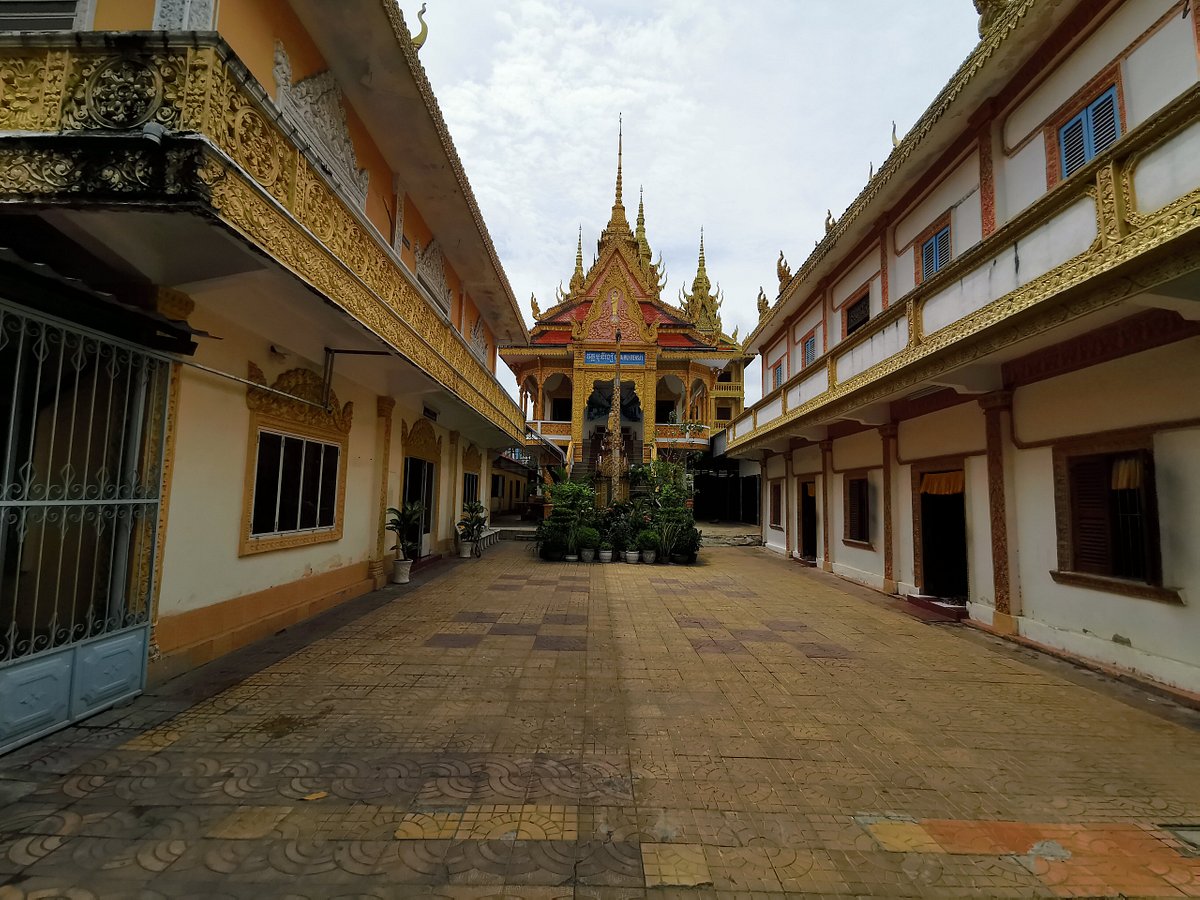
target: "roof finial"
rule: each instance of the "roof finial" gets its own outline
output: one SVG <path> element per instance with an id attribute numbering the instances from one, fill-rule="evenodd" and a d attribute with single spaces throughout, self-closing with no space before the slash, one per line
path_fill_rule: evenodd
<path id="1" fill-rule="evenodd" d="M 702 225 L 700 232 L 699 259 L 699 268 L 704 271 L 705 268 L 704 236 L 704 229 Z"/>
<path id="2" fill-rule="evenodd" d="M 580 224 L 578 234 L 577 251 L 575 263 L 575 270 L 571 278 L 569 285 L 570 295 L 574 296 L 582 289 L 584 281 L 583 259 L 582 248 L 582 227 Z"/>
<path id="3" fill-rule="evenodd" d="M 412 40 L 413 49 L 420 51 L 427 39 L 428 33 L 428 27 L 424 17 L 426 10 L 426 4 L 423 3 L 417 15 L 421 25 L 421 31 Z"/>
<path id="4" fill-rule="evenodd" d="M 623 114 L 619 114 L 619 133 L 618 156 L 618 163 L 616 181 L 616 186 L 615 205 L 622 206 L 622 167 L 623 145 Z"/>

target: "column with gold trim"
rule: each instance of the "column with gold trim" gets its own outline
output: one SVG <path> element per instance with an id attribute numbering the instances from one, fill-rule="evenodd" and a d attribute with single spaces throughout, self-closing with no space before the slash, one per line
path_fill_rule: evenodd
<path id="1" fill-rule="evenodd" d="M 378 493 L 372 529 L 376 535 L 376 543 L 374 553 L 369 563 L 368 574 L 373 579 L 376 589 L 383 587 L 387 580 L 387 567 L 385 561 L 385 521 L 387 506 L 387 493 L 390 465 L 391 439 L 395 400 L 388 396 L 378 396 L 376 402 L 377 418 L 376 450 L 378 482 Z"/>

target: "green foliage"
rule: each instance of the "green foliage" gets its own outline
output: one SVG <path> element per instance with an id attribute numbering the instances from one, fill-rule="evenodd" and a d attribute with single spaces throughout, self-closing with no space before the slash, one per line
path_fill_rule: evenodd
<path id="1" fill-rule="evenodd" d="M 595 490 L 588 484 L 571 481 L 565 481 L 551 487 L 550 496 L 554 508 L 550 515 L 549 521 L 555 523 L 565 543 L 567 554 L 575 554 L 580 546 L 580 531 L 593 525 L 596 519 L 595 500 Z"/>
<path id="2" fill-rule="evenodd" d="M 597 549 L 600 543 L 600 534 L 597 528 L 589 526 L 584 526 L 578 529 L 577 540 L 580 548 Z"/>
<path id="3" fill-rule="evenodd" d="M 423 503 L 411 501 L 400 508 L 387 507 L 385 519 L 385 529 L 397 534 L 397 543 L 390 549 L 399 551 L 399 559 L 415 559 L 419 551 L 420 529 L 424 510 Z"/>
<path id="4" fill-rule="evenodd" d="M 638 534 L 637 541 L 638 549 L 645 551 L 658 551 L 660 542 L 660 535 L 656 532 L 649 529 L 644 529 Z"/>
<path id="5" fill-rule="evenodd" d="M 482 551 L 481 540 L 488 521 L 488 515 L 486 509 L 482 503 L 474 501 L 463 504 L 463 516 L 456 524 L 459 540 L 473 542 L 473 555 L 480 556 Z"/>

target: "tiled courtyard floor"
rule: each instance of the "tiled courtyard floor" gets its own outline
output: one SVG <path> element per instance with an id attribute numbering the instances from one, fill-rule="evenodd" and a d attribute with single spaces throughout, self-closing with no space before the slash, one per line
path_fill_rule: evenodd
<path id="1" fill-rule="evenodd" d="M 1162 826 L 1200 822 L 1200 734 L 1187 714 L 1158 715 L 1108 689 L 956 629 L 926 625 L 759 549 L 713 548 L 696 568 L 539 563 L 521 545 L 501 544 L 480 560 L 451 565 L 427 583 L 357 601 L 323 619 L 155 689 L 137 702 L 0 759 L 0 885 L 0 900 L 24 896 L 249 897 L 423 896 L 608 897 L 797 894 L 931 897 L 1200 896 L 1200 859 Z"/>

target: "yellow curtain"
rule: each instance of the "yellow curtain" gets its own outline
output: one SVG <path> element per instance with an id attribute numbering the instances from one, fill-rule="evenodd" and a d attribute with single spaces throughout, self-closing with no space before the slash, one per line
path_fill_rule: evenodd
<path id="1" fill-rule="evenodd" d="M 808 482 L 806 485 L 807 492 L 807 496 L 811 497 L 815 497 L 815 482 Z"/>
<path id="2" fill-rule="evenodd" d="M 964 492 L 964 473 L 961 469 L 956 471 L 924 474 L 921 481 L 920 492 L 924 494 L 939 495 L 952 495 Z"/>
<path id="3" fill-rule="evenodd" d="M 1143 481 L 1143 464 L 1140 456 L 1118 457 L 1113 463 L 1111 490 L 1118 490 L 1141 489 Z"/>

